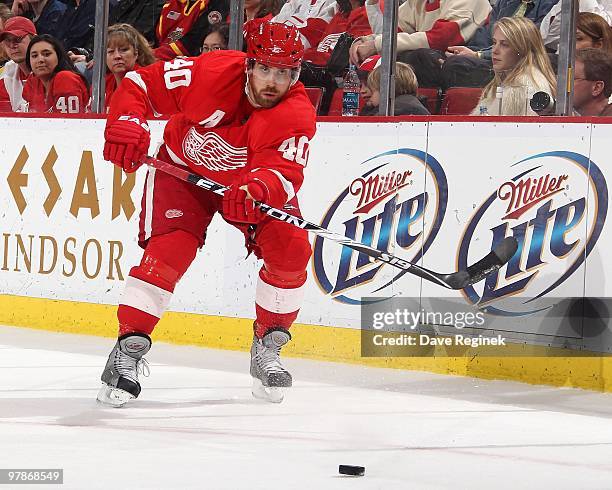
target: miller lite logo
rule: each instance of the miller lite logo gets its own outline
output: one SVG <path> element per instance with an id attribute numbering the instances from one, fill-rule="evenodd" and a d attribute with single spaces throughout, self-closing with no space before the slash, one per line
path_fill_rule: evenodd
<path id="1" fill-rule="evenodd" d="M 477 209 L 465 229 L 458 251 L 458 266 L 461 270 L 483 253 L 492 249 L 507 236 L 514 236 L 520 245 L 508 264 L 479 284 L 468 287 L 463 291 L 469 302 L 486 305 L 486 312 L 507 316 L 525 315 L 552 306 L 555 289 L 563 297 L 563 286 L 570 288 L 573 281 L 582 282 L 584 277 L 578 272 L 600 236 L 607 215 L 608 195 L 606 180 L 596 164 L 583 155 L 565 151 L 552 151 L 529 157 L 510 166 L 511 177 L 501 182 L 488 198 Z"/>
<path id="2" fill-rule="evenodd" d="M 438 232 L 446 211 L 448 191 L 445 173 L 439 163 L 431 156 L 420 150 L 402 148 L 377 155 L 355 166 L 358 171 L 346 183 L 344 188 L 333 202 L 324 216 L 321 225 L 367 245 L 412 261 L 418 261 L 429 248 Z M 314 242 L 313 262 L 315 279 L 322 290 L 338 302 L 360 305 L 364 296 L 391 296 L 399 293 L 398 284 L 389 287 L 406 272 L 381 263 L 364 254 L 317 237 Z"/>

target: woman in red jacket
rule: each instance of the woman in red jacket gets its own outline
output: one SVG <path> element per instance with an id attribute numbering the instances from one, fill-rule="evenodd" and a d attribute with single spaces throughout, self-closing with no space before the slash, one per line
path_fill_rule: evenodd
<path id="1" fill-rule="evenodd" d="M 108 71 L 105 82 L 105 100 L 106 112 L 108 112 L 112 95 L 125 76 L 127 72 L 152 64 L 156 61 L 152 51 L 144 37 L 135 28 L 128 24 L 116 24 L 108 28 L 106 59 Z"/>
<path id="2" fill-rule="evenodd" d="M 32 38 L 26 53 L 26 65 L 32 72 L 24 84 L 23 97 L 28 106 L 28 112 L 75 113 L 83 113 L 87 111 L 90 99 L 89 86 L 86 79 L 78 72 L 59 41 L 50 35 L 40 35 Z"/>

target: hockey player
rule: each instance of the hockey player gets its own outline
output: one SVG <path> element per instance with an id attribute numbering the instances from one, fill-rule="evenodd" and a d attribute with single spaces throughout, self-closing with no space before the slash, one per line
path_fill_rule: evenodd
<path id="1" fill-rule="evenodd" d="M 190 169 L 231 187 L 222 198 L 149 168 L 142 203 L 139 243 L 145 250 L 140 264 L 131 269 L 118 309 L 119 338 L 110 355 L 102 376 L 103 385 L 98 396 L 99 401 L 119 406 L 140 394 L 138 372 L 151 345 L 150 335 L 170 300 L 173 290 L 204 243 L 207 227 L 215 213 L 220 212 L 223 218 L 244 233 L 248 248 L 263 260 L 256 290 L 256 317 L 251 354 L 251 370 L 254 396 L 280 403 L 284 388 L 291 386 L 292 378 L 280 361 L 280 350 L 291 338 L 289 329 L 300 309 L 311 248 L 305 231 L 262 215 L 254 205 L 253 199 L 300 213 L 296 195 L 303 181 L 303 169 L 307 162 L 309 142 L 315 133 L 315 113 L 302 84 L 297 82 L 304 49 L 296 27 L 276 23 L 264 23 L 247 39 L 247 53 L 232 51 L 215 51 L 196 58 L 178 58 L 171 62 L 161 62 L 127 74 L 113 98 L 105 134 L 104 158 L 130 172 L 136 169 L 149 147 L 150 137 L 145 115 L 150 108 L 154 113 L 172 115 L 166 127 L 159 158 Z"/>

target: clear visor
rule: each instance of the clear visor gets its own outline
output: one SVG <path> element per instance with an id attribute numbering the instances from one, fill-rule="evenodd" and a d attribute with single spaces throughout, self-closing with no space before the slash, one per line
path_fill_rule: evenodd
<path id="1" fill-rule="evenodd" d="M 250 60 L 248 64 L 248 68 L 252 75 L 259 80 L 268 82 L 273 81 L 280 84 L 284 84 L 288 83 L 292 85 L 298 80 L 300 73 L 300 68 L 273 67 Z"/>

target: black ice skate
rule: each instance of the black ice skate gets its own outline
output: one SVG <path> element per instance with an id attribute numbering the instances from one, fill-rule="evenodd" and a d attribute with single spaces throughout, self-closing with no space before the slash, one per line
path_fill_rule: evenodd
<path id="1" fill-rule="evenodd" d="M 251 361 L 250 372 L 253 379 L 252 393 L 255 398 L 262 399 L 279 404 L 283 399 L 285 389 L 292 386 L 292 378 L 290 374 L 283 366 L 280 359 L 280 350 L 291 339 L 291 335 L 286 329 L 280 328 L 276 328 L 268 331 L 261 339 L 254 335 L 251 351 Z"/>
<path id="2" fill-rule="evenodd" d="M 102 403 L 116 407 L 120 407 L 133 398 L 137 398 L 142 389 L 138 380 L 138 371 L 148 377 L 149 371 L 148 364 L 143 357 L 149 350 L 151 346 L 151 340 L 148 335 L 141 333 L 134 333 L 121 336 L 111 352 L 101 377 L 102 386 L 97 396 L 97 400 Z"/>

